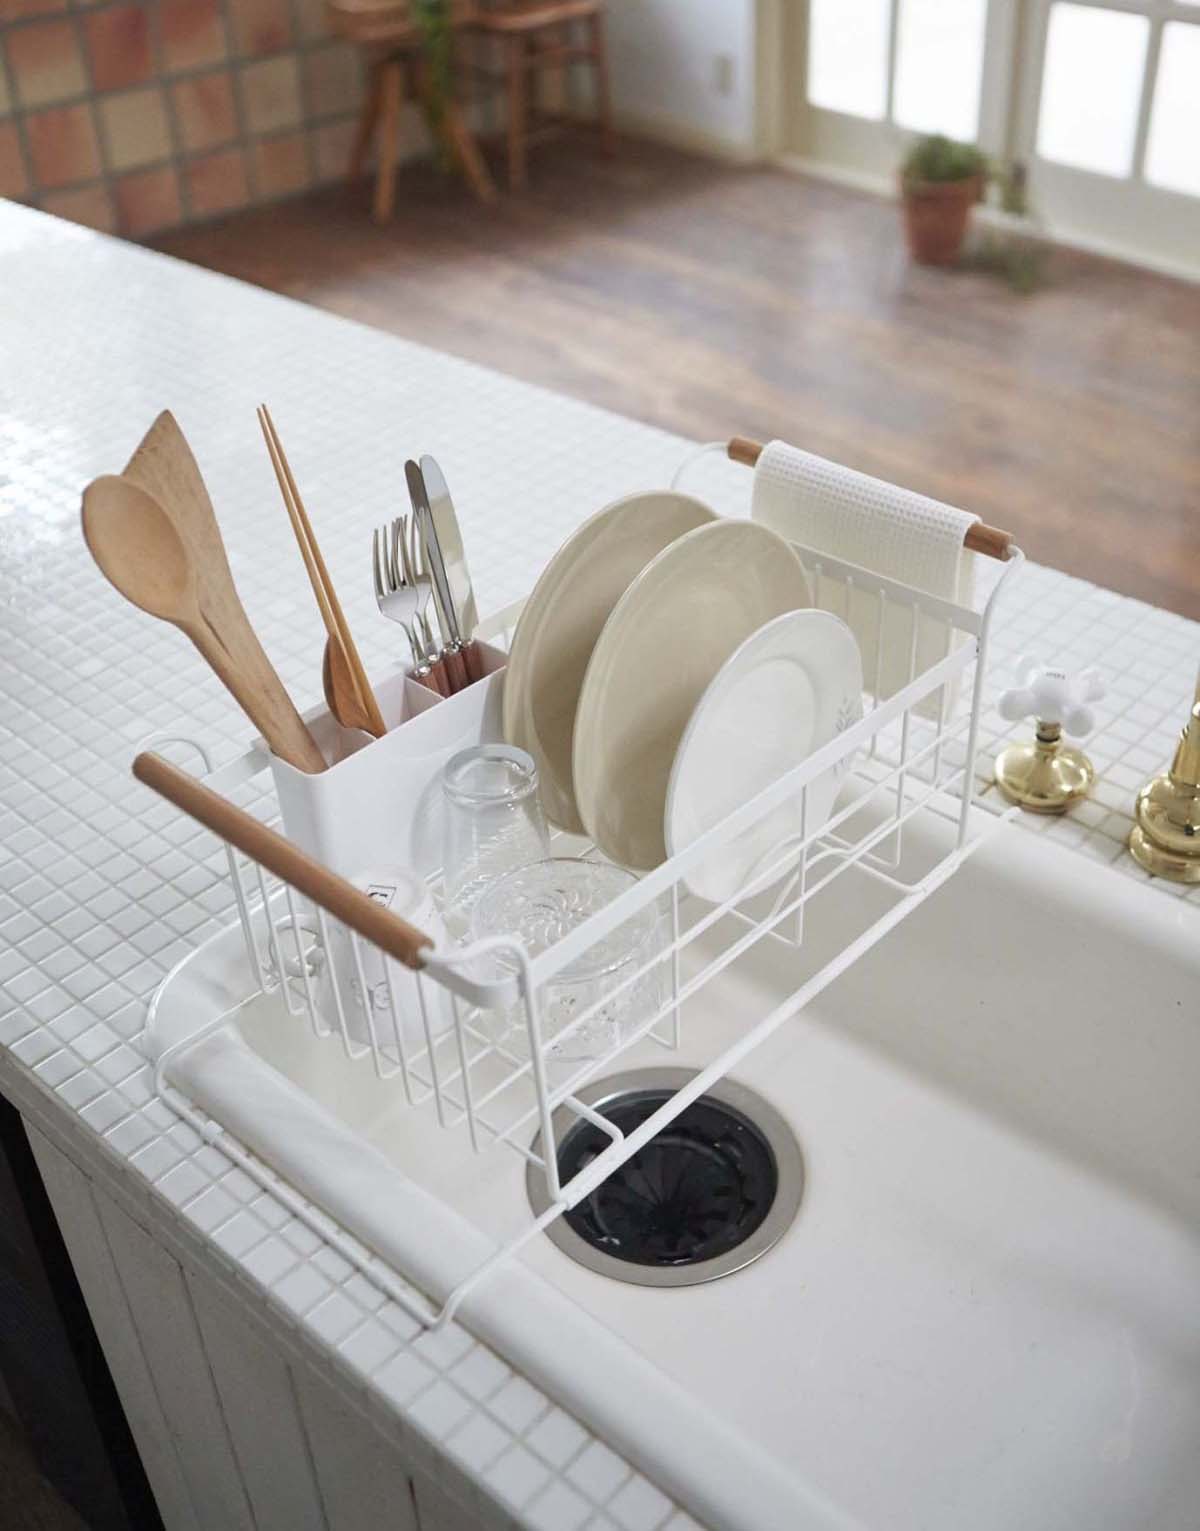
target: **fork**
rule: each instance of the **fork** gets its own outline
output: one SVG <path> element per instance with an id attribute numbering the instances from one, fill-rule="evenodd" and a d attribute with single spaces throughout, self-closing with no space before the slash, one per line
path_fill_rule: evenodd
<path id="1" fill-rule="evenodd" d="M 407 517 L 402 515 L 373 531 L 372 560 L 373 576 L 377 605 L 382 615 L 402 626 L 408 638 L 415 665 L 414 678 L 443 695 L 447 694 L 443 664 L 432 656 L 428 620 L 423 616 L 432 594 L 430 577 L 417 578 L 409 551 Z"/>
<path id="2" fill-rule="evenodd" d="M 419 666 L 422 676 L 436 673 L 436 682 L 444 694 L 450 694 L 457 689 L 446 661 L 445 652 L 435 638 L 429 610 L 433 595 L 432 578 L 427 566 L 415 516 L 402 515 L 393 521 L 393 560 L 398 562 L 404 583 L 417 589 L 419 597 L 418 611 L 414 623 L 418 647 L 422 651 Z"/>

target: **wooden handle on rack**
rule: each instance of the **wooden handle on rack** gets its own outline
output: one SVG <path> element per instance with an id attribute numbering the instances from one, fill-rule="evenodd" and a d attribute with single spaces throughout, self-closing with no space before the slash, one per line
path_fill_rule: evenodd
<path id="1" fill-rule="evenodd" d="M 730 439 L 727 446 L 727 454 L 730 459 L 746 466 L 752 467 L 756 465 L 763 448 L 761 444 L 749 438 L 737 436 Z"/>
<path id="2" fill-rule="evenodd" d="M 978 521 L 969 527 L 964 538 L 964 545 L 967 549 L 1004 561 L 1008 559 L 1013 538 L 1011 533 Z M 755 467 L 763 450 L 763 445 L 747 437 L 732 437 L 727 446 L 727 455 L 731 460 L 750 467 Z"/>
<path id="3" fill-rule="evenodd" d="M 133 761 L 134 776 L 277 877 L 285 881 L 365 939 L 411 969 L 423 967 L 423 951 L 434 946 L 431 937 L 383 907 L 339 875 L 326 868 L 282 836 L 156 753 L 143 751 Z"/>

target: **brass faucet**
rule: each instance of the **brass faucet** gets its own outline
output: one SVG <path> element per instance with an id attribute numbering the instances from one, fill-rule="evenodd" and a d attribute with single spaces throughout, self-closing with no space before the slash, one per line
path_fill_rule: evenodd
<path id="1" fill-rule="evenodd" d="M 1200 883 L 1200 681 L 1195 700 L 1169 770 L 1150 779 L 1138 793 L 1135 805 L 1135 822 L 1128 841 L 1131 854 L 1148 873 L 1184 883 Z"/>

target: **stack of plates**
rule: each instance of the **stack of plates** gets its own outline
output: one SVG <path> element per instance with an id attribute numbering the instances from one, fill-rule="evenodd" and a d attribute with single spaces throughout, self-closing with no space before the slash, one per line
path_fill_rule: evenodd
<path id="1" fill-rule="evenodd" d="M 646 493 L 619 500 L 585 522 L 556 553 L 535 586 L 523 610 L 511 648 L 504 682 L 503 725 L 506 740 L 530 753 L 536 763 L 543 807 L 551 822 L 570 833 L 587 833 L 578 809 L 573 781 L 573 741 L 577 710 L 585 673 L 598 639 L 619 599 L 647 564 L 682 535 L 717 520 L 716 513 L 695 499 L 675 493 Z"/>
<path id="2" fill-rule="evenodd" d="M 504 686 L 505 737 L 535 757 L 547 816 L 566 831 L 586 834 L 611 861 L 645 871 L 686 847 L 860 716 L 862 679 L 858 646 L 849 628 L 836 616 L 813 610 L 805 569 L 789 543 L 756 522 L 723 519 L 690 497 L 665 492 L 624 499 L 593 517 L 558 551 L 533 591 L 515 635 Z M 711 899 L 729 898 L 770 861 L 773 846 L 820 828 L 830 813 L 840 778 L 830 771 L 807 790 L 803 812 L 797 798 L 702 858 L 686 878 L 691 891 Z"/>

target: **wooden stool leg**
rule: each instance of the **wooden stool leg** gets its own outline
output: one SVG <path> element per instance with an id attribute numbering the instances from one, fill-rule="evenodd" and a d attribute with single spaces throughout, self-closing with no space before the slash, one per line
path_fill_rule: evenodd
<path id="1" fill-rule="evenodd" d="M 564 48 L 569 40 L 565 35 L 566 24 L 561 28 L 547 28 L 531 37 L 527 54 L 530 77 L 527 89 L 527 130 L 535 130 L 542 115 L 549 115 L 555 104 L 551 80 L 542 56 L 551 54 Z M 561 65 L 559 71 L 560 80 L 565 77 L 567 66 Z"/>
<path id="2" fill-rule="evenodd" d="M 616 141 L 612 110 L 604 15 L 598 10 L 590 19 L 591 45 L 595 75 L 595 93 L 597 118 L 603 152 L 610 155 L 616 153 Z"/>
<path id="3" fill-rule="evenodd" d="M 368 92 L 357 127 L 348 167 L 348 179 L 353 182 L 362 176 L 370 146 L 378 124 L 382 102 L 382 64 L 376 62 L 370 69 Z"/>
<path id="4" fill-rule="evenodd" d="M 468 126 L 458 102 L 453 98 L 442 101 L 439 111 L 428 66 L 425 60 L 418 58 L 413 61 L 413 91 L 423 107 L 430 131 L 458 164 L 469 187 L 480 202 L 490 204 L 496 201 L 497 193 L 473 134 Z"/>
<path id="5" fill-rule="evenodd" d="M 398 59 L 389 59 L 381 67 L 381 95 L 377 174 L 374 199 L 374 218 L 377 223 L 387 223 L 393 215 L 395 200 L 395 184 L 400 116 L 402 101 L 402 66 Z"/>
<path id="6" fill-rule="evenodd" d="M 515 191 L 523 190 L 527 179 L 526 163 L 527 145 L 526 141 L 527 81 L 525 43 L 523 38 L 515 36 L 509 39 L 507 60 L 508 72 L 508 152 L 510 188 Z"/>
<path id="7" fill-rule="evenodd" d="M 490 78 L 499 79 L 507 57 L 507 48 L 502 39 L 489 37 L 483 41 L 483 66 Z M 500 91 L 487 91 L 485 105 L 487 124 L 487 136 L 499 139 L 505 128 L 506 119 Z"/>
<path id="8" fill-rule="evenodd" d="M 497 196 L 496 189 L 473 134 L 469 128 L 457 103 L 446 102 L 443 113 L 443 132 L 457 158 L 468 185 L 479 201 L 485 204 L 495 203 Z"/>
<path id="9" fill-rule="evenodd" d="M 563 95 L 562 108 L 569 119 L 578 117 L 578 82 L 579 70 L 577 62 L 568 62 L 563 65 L 562 75 L 563 81 L 562 91 Z M 569 31 L 566 40 L 569 44 L 576 34 Z"/>

